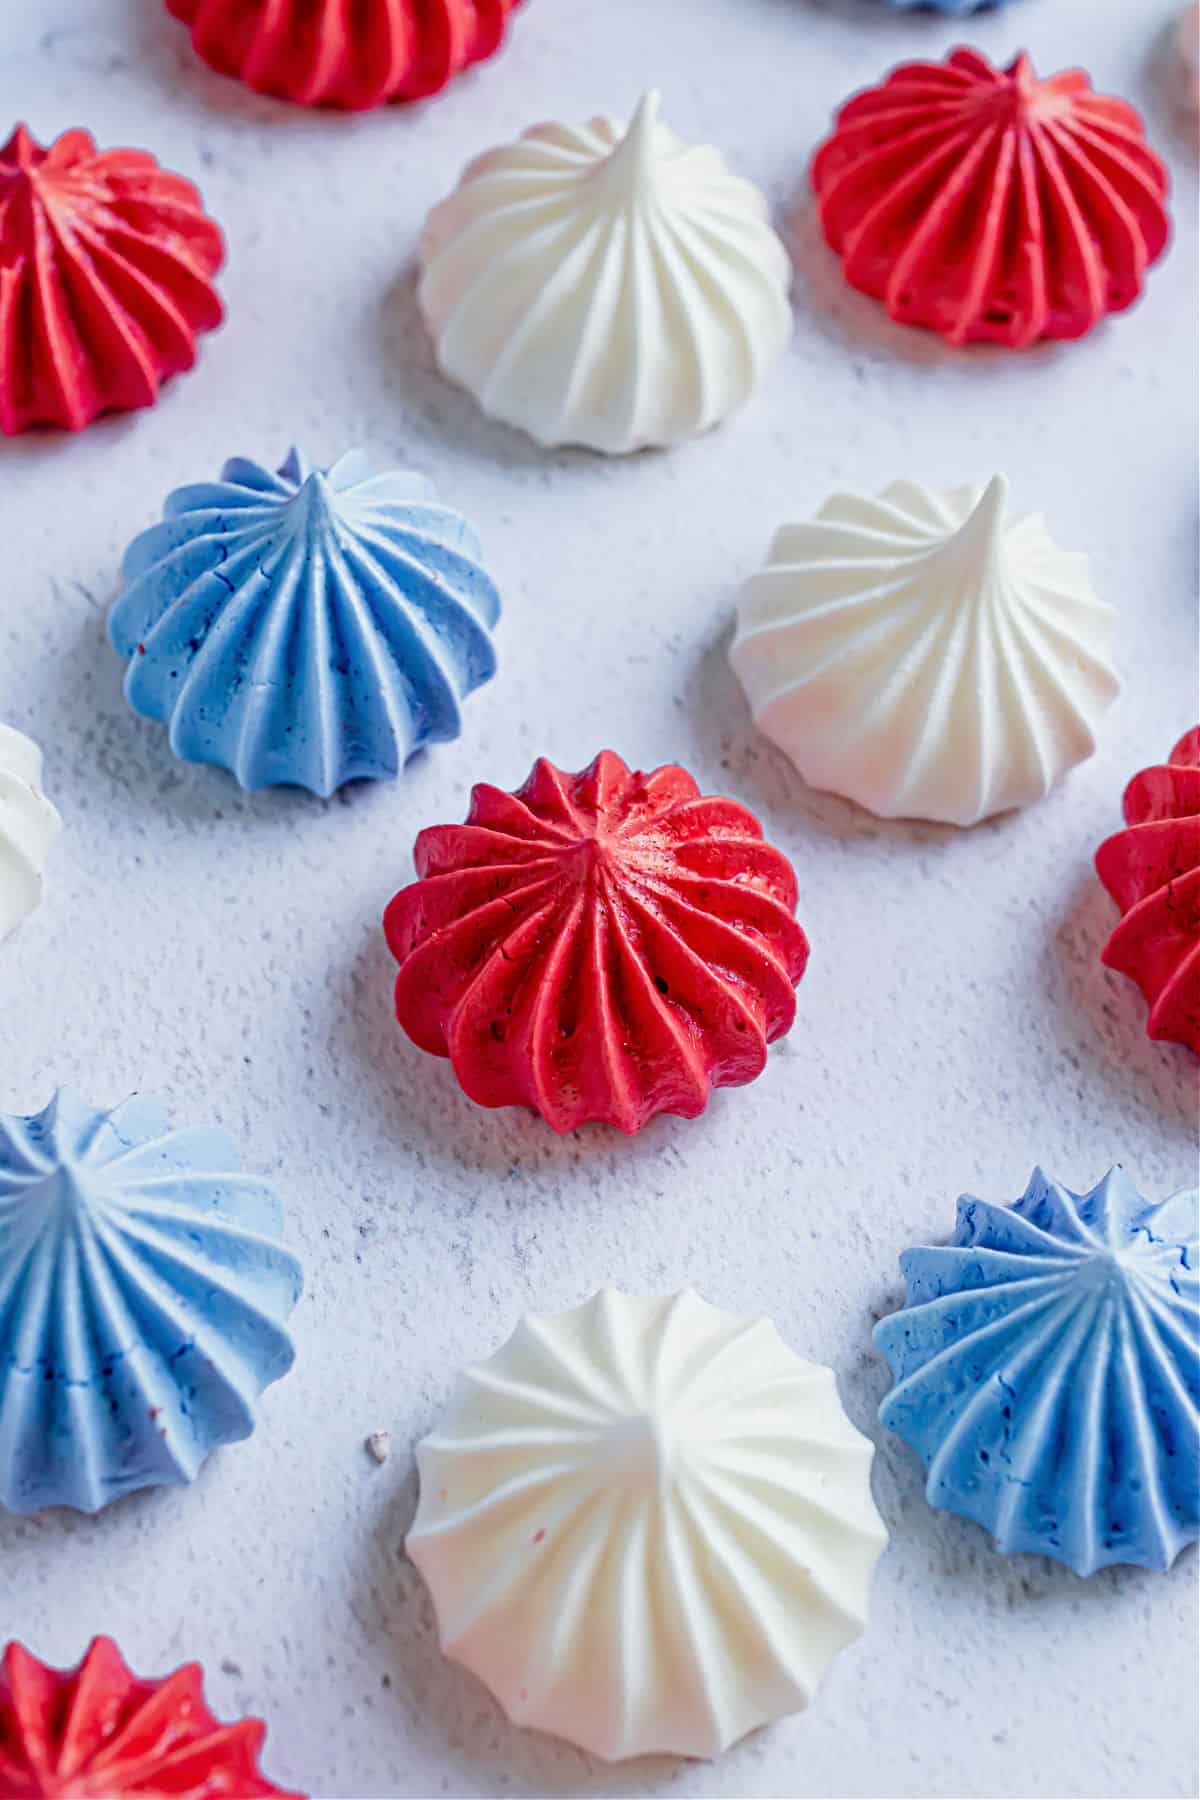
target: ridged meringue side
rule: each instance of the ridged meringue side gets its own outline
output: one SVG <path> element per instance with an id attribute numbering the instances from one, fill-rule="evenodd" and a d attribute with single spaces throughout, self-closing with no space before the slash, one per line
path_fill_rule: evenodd
<path id="1" fill-rule="evenodd" d="M 42 788 L 42 751 L 33 741 L 14 728 L 0 723 L 0 944 L 40 902 L 43 892 L 45 866 L 52 843 L 62 828 L 62 820 Z"/>
<path id="2" fill-rule="evenodd" d="M 1143 770 L 1128 783 L 1123 802 L 1126 828 L 1104 841 L 1095 855 L 1097 874 L 1123 914 L 1100 954 L 1105 965 L 1131 978 L 1139 987 L 1148 1006 L 1147 1033 L 1152 1039 L 1182 1042 L 1200 1056 L 1200 729 L 1197 725 L 1175 745 L 1165 764 Z"/>
<path id="3" fill-rule="evenodd" d="M 1067 770 L 1093 753 L 1100 721 L 1120 689 L 1111 661 L 1115 613 L 1091 591 L 1086 557 L 1057 548 L 1039 515 L 1007 517 L 1007 482 L 998 475 L 986 486 L 939 492 L 908 481 L 894 482 L 877 498 L 837 493 L 805 524 L 784 526 L 772 544 L 766 567 L 742 591 L 730 659 L 760 729 L 782 748 L 810 784 L 845 796 L 883 817 L 918 817 L 965 826 L 1041 799 Z"/>
<path id="4" fill-rule="evenodd" d="M 460 71 L 492 55 L 502 44 L 509 16 L 520 0 L 353 0 L 324 0 L 315 7 L 310 0 L 166 0 L 167 10 L 190 28 L 194 50 L 216 71 L 241 78 L 251 88 L 298 104 L 362 110 L 393 101 L 415 101 L 437 93 Z"/>
<path id="5" fill-rule="evenodd" d="M 419 1446 L 420 1506 L 406 1546 L 433 1594 L 443 1650 L 483 1679 L 514 1722 L 552 1732 L 609 1761 L 655 1752 L 711 1758 L 756 1726 L 807 1707 L 829 1663 L 865 1626 L 870 1576 L 888 1538 L 869 1491 L 872 1445 L 852 1426 L 841 1407 L 832 1371 L 797 1357 L 769 1321 L 722 1313 L 688 1290 L 670 1298 L 634 1298 L 609 1288 L 570 1312 L 525 1317 L 503 1349 L 463 1374 L 436 1431 Z"/>
<path id="6" fill-rule="evenodd" d="M 474 395 L 484 411 L 549 446 L 576 444 L 615 455 L 678 442 L 716 425 L 746 400 L 791 335 L 790 256 L 769 223 L 766 199 L 751 183 L 732 174 L 715 148 L 689 146 L 658 121 L 658 95 L 649 93 L 628 127 L 602 115 L 579 127 L 551 123 L 532 127 L 516 143 L 487 152 L 467 167 L 456 190 L 431 213 L 421 244 L 420 302 L 443 373 Z"/>
<path id="7" fill-rule="evenodd" d="M 929 1504 L 961 1514 L 986 1528 L 1002 1552 L 1041 1552 L 1085 1575 L 1114 1562 L 1166 1570 L 1184 1546 L 1200 1536 L 1200 1290 L 1199 1191 L 1190 1188 L 1156 1205 L 1146 1202 L 1118 1167 L 1089 1192 L 1078 1195 L 1036 1169 L 1025 1194 L 1010 1208 L 963 1197 L 951 1245 L 913 1248 L 901 1257 L 908 1304 L 876 1326 L 875 1340 L 896 1382 L 880 1408 L 880 1420 L 916 1450 L 926 1469 Z"/>
<path id="8" fill-rule="evenodd" d="M 473 530 L 458 513 L 438 502 L 426 478 L 404 470 L 375 473 L 363 452 L 349 452 L 326 470 L 315 469 L 294 449 L 276 473 L 241 457 L 226 463 L 219 481 L 182 487 L 167 498 L 164 521 L 135 538 L 124 558 L 125 589 L 109 615 L 109 640 L 129 664 L 124 691 L 135 712 L 167 724 L 172 751 L 184 760 L 223 765 L 245 788 L 294 783 L 325 798 L 350 780 L 394 778 L 417 749 L 460 735 L 461 701 L 496 672 L 493 631 L 501 606 Z"/>
<path id="9" fill-rule="evenodd" d="M 268 1182 L 239 1172 L 236 1149 L 223 1131 L 210 1128 L 171 1130 L 159 1104 L 139 1097 L 102 1112 L 63 1090 L 39 1116 L 0 1118 L 0 1505 L 18 1514 L 63 1504 L 91 1514 L 137 1488 L 189 1482 L 213 1449 L 252 1434 L 258 1394 L 290 1369 L 294 1354 L 285 1323 L 301 1291 L 301 1267 L 279 1240 L 283 1209 Z"/>

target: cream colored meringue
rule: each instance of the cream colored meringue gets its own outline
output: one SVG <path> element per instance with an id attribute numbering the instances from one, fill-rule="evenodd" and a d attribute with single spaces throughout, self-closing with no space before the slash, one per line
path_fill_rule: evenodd
<path id="1" fill-rule="evenodd" d="M 514 1721 L 546 1730 L 610 1761 L 656 1751 L 710 1758 L 759 1724 L 806 1707 L 830 1659 L 864 1629 L 871 1572 L 888 1538 L 869 1492 L 872 1445 L 848 1422 L 831 1372 L 793 1354 L 770 1322 L 722 1313 L 688 1290 L 672 1298 L 634 1298 L 608 1288 L 572 1312 L 527 1316 L 501 1351 L 463 1374 L 439 1427 L 418 1448 L 422 1497 L 407 1549 L 432 1591 L 444 1651 L 482 1678 Z"/>
<path id="2" fill-rule="evenodd" d="M 1064 772 L 1093 753 L 1100 720 L 1120 689 L 1111 661 L 1115 613 L 1091 591 L 1086 556 L 1057 548 L 1039 515 L 1008 518 L 1006 480 L 998 475 L 987 485 L 939 493 L 906 480 L 891 484 L 878 499 L 837 493 L 810 523 L 784 527 L 774 539 L 766 567 L 743 588 L 730 658 L 761 730 L 781 747 L 810 784 L 847 796 L 881 817 L 916 817 L 963 825 L 1041 799 Z"/>
<path id="3" fill-rule="evenodd" d="M 432 211 L 422 240 L 419 298 L 443 373 L 473 394 L 484 411 L 548 445 L 576 444 L 615 454 L 674 443 L 712 427 L 745 401 L 791 334 L 790 260 L 758 188 L 730 172 L 718 150 L 687 145 L 658 120 L 658 94 L 650 92 L 627 127 L 601 116 L 580 127 L 538 124 L 513 144 L 486 152 L 467 167 L 455 192 Z"/>
<path id="4" fill-rule="evenodd" d="M 61 828 L 61 819 L 42 789 L 42 752 L 34 742 L 15 729 L 0 723 L 0 943 L 6 938 L 39 903 L 43 889 L 43 873 L 50 846 Z"/>

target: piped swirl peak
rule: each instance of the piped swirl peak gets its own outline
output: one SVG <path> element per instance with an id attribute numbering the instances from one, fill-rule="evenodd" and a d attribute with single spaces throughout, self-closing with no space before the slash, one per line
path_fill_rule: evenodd
<path id="1" fill-rule="evenodd" d="M 985 486 L 939 492 L 910 481 L 894 482 L 877 497 L 835 493 L 810 522 L 782 527 L 773 541 L 765 568 L 746 584 L 738 602 L 738 629 L 729 655 L 760 729 L 777 743 L 811 785 L 846 796 L 882 817 L 920 817 L 964 826 L 1043 797 L 1066 771 L 1092 753 L 1101 719 L 1119 690 L 1111 661 L 1115 614 L 1092 593 L 1086 557 L 1057 547 L 1039 515 L 1014 518 L 1007 511 L 1008 483 L 998 474 Z"/>
<path id="2" fill-rule="evenodd" d="M 661 96 L 658 90 L 650 89 L 642 98 L 631 120 L 607 156 L 585 179 L 599 187 L 608 187 L 608 203 L 636 203 L 639 199 L 650 200 L 656 193 L 656 139 L 660 129 Z"/>
<path id="3" fill-rule="evenodd" d="M 512 144 L 489 151 L 468 165 L 455 192 L 432 211 L 422 239 L 420 302 L 443 373 L 473 394 L 484 411 L 547 445 L 576 444 L 614 454 L 675 443 L 717 424 L 748 397 L 791 333 L 790 258 L 770 224 L 766 199 L 752 184 L 732 174 L 716 149 L 686 145 L 659 118 L 659 94 L 649 92 L 627 125 L 602 115 L 581 126 L 538 124 Z"/>

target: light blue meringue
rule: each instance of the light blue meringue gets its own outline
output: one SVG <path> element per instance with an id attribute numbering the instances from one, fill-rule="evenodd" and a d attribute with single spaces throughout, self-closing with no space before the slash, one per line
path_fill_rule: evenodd
<path id="1" fill-rule="evenodd" d="M 61 1503 L 91 1513 L 135 1489 L 190 1481 L 213 1448 L 251 1435 L 257 1395 L 291 1368 L 294 1352 L 284 1324 L 302 1289 L 300 1265 L 278 1240 L 282 1207 L 267 1182 L 238 1172 L 237 1152 L 223 1131 L 210 1128 L 170 1131 L 160 1105 L 138 1097 L 103 1113 L 63 1090 L 39 1116 L 0 1118 L 0 1505 L 18 1514 Z"/>
<path id="2" fill-rule="evenodd" d="M 880 1410 L 881 1421 L 916 1450 L 928 1470 L 926 1492 L 930 1505 L 960 1513 L 988 1529 L 1001 1552 L 1042 1552 L 1086 1575 L 1111 1562 L 1165 1569 L 1200 1532 L 1200 1320 L 1196 1190 L 1185 1190 L 1157 1205 L 1145 1202 L 1118 1166 L 1087 1194 L 1076 1194 L 1035 1171 L 1025 1195 L 1010 1208 L 963 1197 L 952 1244 L 911 1249 L 901 1257 L 908 1305 L 876 1326 L 875 1340 L 896 1379 Z"/>
<path id="3" fill-rule="evenodd" d="M 170 746 L 181 759 L 225 766 L 245 788 L 295 783 L 325 797 L 353 778 L 393 778 L 418 748 L 460 735 L 461 700 L 495 673 L 492 632 L 501 611 L 498 591 L 481 564 L 479 543 L 461 515 L 437 503 L 431 485 L 418 474 L 395 471 L 373 475 L 362 452 L 350 452 L 325 471 L 314 470 L 294 449 L 276 474 L 240 457 L 226 463 L 220 481 L 179 488 L 166 501 L 164 521 L 133 540 L 123 562 L 126 587 L 109 614 L 109 637 L 129 665 L 124 690 L 135 711 L 168 725 Z"/>

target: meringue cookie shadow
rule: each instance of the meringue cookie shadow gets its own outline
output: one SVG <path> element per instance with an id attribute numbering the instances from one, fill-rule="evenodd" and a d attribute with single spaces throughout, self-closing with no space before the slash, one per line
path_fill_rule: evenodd
<path id="1" fill-rule="evenodd" d="M 418 301 L 420 267 L 414 255 L 383 294 L 377 309 L 381 378 L 394 388 L 407 414 L 418 419 L 429 434 L 471 454 L 480 463 L 524 470 L 544 470 L 548 464 L 560 469 L 594 467 L 600 460 L 594 453 L 578 447 L 542 449 L 524 433 L 486 415 L 467 392 L 447 379 L 440 371 Z"/>

